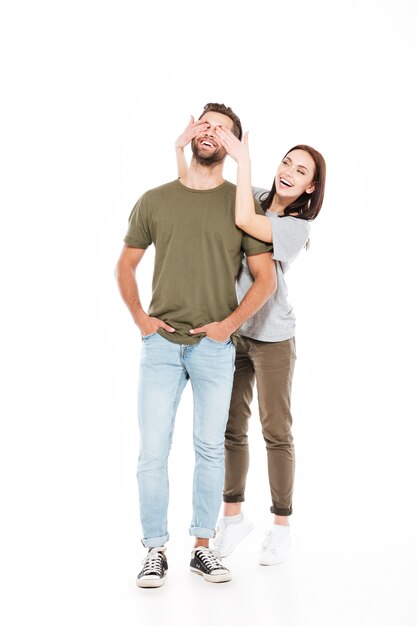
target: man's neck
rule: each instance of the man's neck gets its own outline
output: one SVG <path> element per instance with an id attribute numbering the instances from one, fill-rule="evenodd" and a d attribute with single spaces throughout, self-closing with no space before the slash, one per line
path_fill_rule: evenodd
<path id="1" fill-rule="evenodd" d="M 224 182 L 223 173 L 223 162 L 220 162 L 211 166 L 207 166 L 197 163 L 193 156 L 190 166 L 186 175 L 180 178 L 180 182 L 187 187 L 198 190 L 205 190 L 214 188 L 219 186 Z"/>

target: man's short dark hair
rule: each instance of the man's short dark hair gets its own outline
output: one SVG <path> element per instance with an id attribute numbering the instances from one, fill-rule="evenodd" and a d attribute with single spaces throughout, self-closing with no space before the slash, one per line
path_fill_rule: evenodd
<path id="1" fill-rule="evenodd" d="M 207 113 L 211 111 L 215 112 L 220 113 L 229 117 L 233 122 L 233 132 L 240 141 L 242 138 L 242 128 L 241 123 L 239 118 L 230 107 L 227 107 L 226 105 L 218 103 L 207 103 L 204 107 L 203 112 L 199 118 L 200 119 Z"/>

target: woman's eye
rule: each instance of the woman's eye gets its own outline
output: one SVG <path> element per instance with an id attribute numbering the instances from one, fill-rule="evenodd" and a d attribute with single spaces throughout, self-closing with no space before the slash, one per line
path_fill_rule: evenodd
<path id="1" fill-rule="evenodd" d="M 297 170 L 297 172 L 303 175 L 305 175 L 305 172 L 301 170 Z"/>

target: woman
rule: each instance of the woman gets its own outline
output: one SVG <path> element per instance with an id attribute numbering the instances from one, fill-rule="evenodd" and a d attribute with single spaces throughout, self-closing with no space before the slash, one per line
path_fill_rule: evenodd
<path id="1" fill-rule="evenodd" d="M 296 357 L 295 346 L 295 316 L 288 301 L 284 275 L 297 255 L 308 243 L 310 232 L 310 221 L 316 218 L 322 206 L 325 184 L 326 164 L 321 154 L 309 146 L 299 144 L 287 152 L 279 166 L 270 192 L 260 189 L 252 190 L 247 133 L 241 143 L 228 129 L 219 126 L 215 130 L 219 142 L 238 165 L 235 219 L 237 226 L 254 237 L 273 244 L 273 258 L 276 262 L 278 289 L 261 310 L 240 328 L 236 356 L 236 368 L 228 423 L 225 438 L 225 456 L 224 517 L 220 519 L 214 545 L 222 556 L 227 556 L 242 539 L 253 529 L 253 525 L 241 512 L 249 461 L 247 434 L 253 388 L 256 379 L 261 424 L 267 450 L 269 479 L 272 503 L 273 522 L 261 547 L 259 562 L 262 566 L 284 562 L 290 544 L 289 517 L 292 512 L 292 500 L 294 476 L 294 451 L 291 431 L 292 419 L 290 407 L 292 377 Z M 180 175 L 186 166 L 182 148 L 195 136 L 206 131 L 204 126 L 193 119 L 176 143 L 177 157 Z M 240 301 L 253 281 L 245 259 L 236 283 Z M 253 191 L 263 210 L 255 210 Z"/>

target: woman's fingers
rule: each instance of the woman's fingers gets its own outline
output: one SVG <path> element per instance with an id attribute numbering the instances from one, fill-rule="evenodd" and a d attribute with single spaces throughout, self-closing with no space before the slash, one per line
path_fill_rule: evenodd
<path id="1" fill-rule="evenodd" d="M 200 120 L 198 121 L 193 123 L 188 126 L 186 130 L 187 134 L 190 138 L 191 139 L 203 132 L 209 127 L 209 124 L 206 122 Z"/>
<path id="2" fill-rule="evenodd" d="M 217 126 L 215 131 L 219 130 L 219 136 L 223 137 L 224 140 L 234 142 L 235 144 L 240 141 L 239 140 L 236 136 L 231 130 L 226 127 L 221 126 Z M 248 145 L 248 132 L 250 131 L 246 131 L 241 142 L 245 145 Z"/>
<path id="3" fill-rule="evenodd" d="M 208 128 L 209 126 L 210 125 L 206 122 L 202 121 L 198 121 L 194 123 L 192 127 L 195 132 L 197 133 L 202 132 Z"/>
<path id="4" fill-rule="evenodd" d="M 236 137 L 232 131 L 226 127 L 220 125 L 216 127 L 216 130 L 218 130 L 225 136 L 231 138 L 236 138 Z"/>
<path id="5" fill-rule="evenodd" d="M 230 137 L 224 131 L 221 127 L 216 127 L 215 130 L 217 136 L 219 140 L 223 147 L 226 147 L 230 145 Z"/>
<path id="6" fill-rule="evenodd" d="M 209 126 L 209 124 L 207 122 L 199 120 L 200 121 L 195 122 L 194 125 L 195 128 L 200 129 L 200 133 L 202 129 L 204 130 L 208 128 Z"/>
<path id="7" fill-rule="evenodd" d="M 183 132 L 178 138 L 175 143 L 175 148 L 184 148 L 194 137 L 208 129 L 209 124 L 205 121 L 199 119 L 196 123 L 192 115 L 187 126 Z"/>
<path id="8" fill-rule="evenodd" d="M 219 133 L 217 128 L 215 129 L 216 135 L 221 145 L 226 149 L 229 144 L 229 143 L 226 136 L 220 132 Z"/>
<path id="9" fill-rule="evenodd" d="M 241 143 L 237 137 L 228 129 L 225 127 L 219 126 L 215 129 L 220 139 L 221 138 L 222 139 L 224 143 L 229 144 L 236 145 Z"/>
<path id="10" fill-rule="evenodd" d="M 238 161 L 246 156 L 248 152 L 248 143 L 247 132 L 245 135 L 242 141 L 241 141 L 228 129 L 219 125 L 216 129 L 216 136 L 218 137 L 219 141 L 228 154 L 234 159 Z"/>

